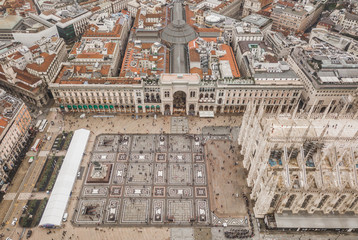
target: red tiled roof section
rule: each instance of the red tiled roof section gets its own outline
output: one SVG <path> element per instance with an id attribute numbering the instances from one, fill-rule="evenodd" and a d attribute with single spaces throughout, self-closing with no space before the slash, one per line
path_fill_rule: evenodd
<path id="1" fill-rule="evenodd" d="M 190 0 L 189 3 L 197 4 L 205 0 Z"/>
<path id="2" fill-rule="evenodd" d="M 24 56 L 19 52 L 16 52 L 8 56 L 10 58 L 14 60 L 16 60 Z"/>
<path id="3" fill-rule="evenodd" d="M 228 0 L 230 1 L 223 2 L 212 10 L 217 11 L 219 11 L 224 8 L 231 4 L 231 3 L 235 1 L 233 0 Z"/>
<path id="4" fill-rule="evenodd" d="M 29 48 L 29 49 L 31 52 L 36 50 L 39 49 L 39 45 L 35 44 L 37 45 L 34 45 L 30 47 Z"/>
<path id="5" fill-rule="evenodd" d="M 139 23 L 140 15 L 140 11 L 141 13 L 140 9 L 138 9 L 136 15 L 133 25 L 133 28 L 131 29 L 136 28 L 137 28 L 139 24 L 138 21 Z"/>
<path id="6" fill-rule="evenodd" d="M 92 7 L 91 12 L 94 12 L 100 9 L 102 9 L 98 6 L 97 6 L 93 8 Z"/>
<path id="7" fill-rule="evenodd" d="M 6 118 L 0 117 L 0 136 L 5 129 L 8 124 L 8 120 Z"/>
<path id="8" fill-rule="evenodd" d="M 239 78 L 240 76 L 240 74 L 236 60 L 231 47 L 225 44 L 222 44 L 218 47 L 222 50 L 226 51 L 226 53 L 224 56 L 220 57 L 220 60 L 228 60 L 230 65 L 231 70 L 234 77 L 235 78 Z"/>
<path id="9" fill-rule="evenodd" d="M 77 54 L 77 48 L 80 47 L 81 43 L 82 42 L 76 42 L 73 47 L 70 53 L 71 54 Z"/>
<path id="10" fill-rule="evenodd" d="M 222 32 L 222 30 L 218 28 L 199 28 L 195 26 L 194 29 L 198 32 Z"/>
<path id="11" fill-rule="evenodd" d="M 86 69 L 86 66 L 63 66 L 60 72 L 55 81 L 55 83 L 64 84 L 84 84 L 85 82 L 88 84 L 102 84 L 106 83 L 111 84 L 141 84 L 141 80 L 139 79 L 131 79 L 120 77 L 107 77 L 108 74 L 110 70 L 110 65 L 105 65 L 101 67 L 100 73 L 105 77 L 95 78 L 90 78 L 78 76 L 73 77 L 65 79 L 62 79 L 66 71 L 72 71 L 72 70 L 77 73 L 79 72 L 77 71 L 83 71 L 83 67 L 85 68 L 85 72 L 92 73 L 96 72 L 98 70 L 92 69 Z"/>
<path id="12" fill-rule="evenodd" d="M 77 58 L 90 58 L 103 59 L 104 55 L 96 52 L 94 53 L 85 53 L 79 54 L 78 53 Z"/>
<path id="13" fill-rule="evenodd" d="M 40 57 L 43 57 L 44 61 L 40 64 L 34 63 L 28 64 L 26 67 L 38 72 L 46 72 L 51 64 L 54 60 L 56 56 L 56 54 L 52 54 L 50 55 L 47 53 L 44 52 L 40 54 Z"/>
<path id="14" fill-rule="evenodd" d="M 195 16 L 194 12 L 190 10 L 188 5 L 185 6 L 186 19 L 186 23 L 187 23 L 192 26 L 193 26 L 195 22 L 196 21 L 191 18 L 195 18 Z"/>
<path id="15" fill-rule="evenodd" d="M 36 76 L 31 74 L 25 70 L 21 70 L 17 68 L 13 67 L 14 72 L 17 74 L 16 77 L 18 79 L 24 82 L 25 82 L 30 85 L 34 85 L 35 84 L 42 79 Z"/>
<path id="16" fill-rule="evenodd" d="M 278 1 L 278 5 L 279 4 L 289 7 L 293 8 L 295 5 L 295 3 L 283 1 Z"/>
<path id="17" fill-rule="evenodd" d="M 122 25 L 119 24 L 120 18 L 119 18 L 116 23 L 114 27 L 111 32 L 100 32 L 98 31 L 98 27 L 95 25 L 91 24 L 88 29 L 83 35 L 83 37 L 121 37 Z"/>
<path id="18" fill-rule="evenodd" d="M 190 69 L 190 73 L 193 74 L 197 73 L 200 77 L 202 80 L 203 76 L 203 70 L 199 68 L 195 67 Z"/>
<path id="19" fill-rule="evenodd" d="M 39 87 L 35 87 L 35 88 L 25 84 L 21 82 L 18 82 L 14 85 L 17 85 L 19 87 L 32 92 L 35 93 L 39 91 L 40 89 Z"/>
<path id="20" fill-rule="evenodd" d="M 79 3 L 79 5 L 84 5 L 92 3 L 97 2 L 97 0 L 91 0 L 87 1 Z"/>
<path id="21" fill-rule="evenodd" d="M 197 48 L 191 48 L 189 51 L 189 57 L 191 62 L 200 62 L 200 56 L 196 49 Z"/>
<path id="22" fill-rule="evenodd" d="M 142 50 L 149 49 L 149 51 L 154 43 L 142 43 L 141 46 L 135 46 L 133 42 L 129 42 L 123 59 L 122 66 L 120 74 L 121 77 L 124 77 L 128 71 L 140 73 L 146 73 L 150 75 L 155 73 L 156 74 L 165 72 L 169 72 L 169 66 L 168 62 L 169 60 L 169 56 L 168 52 L 163 45 L 159 50 L 158 55 L 148 54 L 144 54 Z M 147 60 L 156 64 L 156 69 L 150 69 L 146 67 L 140 67 L 138 62 L 142 60 Z M 141 56 L 139 59 L 138 55 Z"/>

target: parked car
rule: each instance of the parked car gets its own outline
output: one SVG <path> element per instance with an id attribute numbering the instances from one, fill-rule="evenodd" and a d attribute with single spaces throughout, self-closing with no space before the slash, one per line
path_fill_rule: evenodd
<path id="1" fill-rule="evenodd" d="M 68 212 L 64 213 L 62 221 L 65 222 L 67 221 L 68 213 L 66 213 Z"/>
<path id="2" fill-rule="evenodd" d="M 26 239 L 30 238 L 32 234 L 32 230 L 28 230 L 27 234 L 26 235 Z"/>
<path id="3" fill-rule="evenodd" d="M 16 225 L 18 219 L 16 218 L 14 218 L 11 224 L 14 226 Z"/>

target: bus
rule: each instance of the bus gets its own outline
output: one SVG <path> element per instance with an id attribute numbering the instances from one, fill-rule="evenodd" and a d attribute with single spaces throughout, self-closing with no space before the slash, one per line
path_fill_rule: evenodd
<path id="1" fill-rule="evenodd" d="M 48 123 L 48 120 L 46 119 L 44 119 L 41 124 L 39 128 L 39 132 L 43 132 L 45 129 Z"/>
<path id="2" fill-rule="evenodd" d="M 38 120 L 35 126 L 36 130 L 37 129 L 40 127 L 42 120 Z"/>
<path id="3" fill-rule="evenodd" d="M 40 140 L 42 139 L 37 139 L 34 144 L 31 148 L 32 151 L 37 152 L 40 146 L 42 141 Z"/>

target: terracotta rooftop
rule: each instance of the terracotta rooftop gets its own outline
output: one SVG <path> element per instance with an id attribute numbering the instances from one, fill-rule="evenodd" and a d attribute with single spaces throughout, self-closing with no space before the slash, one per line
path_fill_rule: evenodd
<path id="1" fill-rule="evenodd" d="M 230 64 L 231 70 L 234 77 L 235 78 L 239 78 L 240 76 L 240 74 L 236 60 L 231 47 L 225 44 L 221 44 L 220 46 L 219 44 L 219 49 L 222 50 L 226 51 L 226 53 L 224 56 L 220 57 L 220 60 L 228 60 Z"/>
<path id="2" fill-rule="evenodd" d="M 231 47 L 229 45 L 223 44 L 218 44 L 218 48 L 217 50 L 224 51 L 227 53 L 223 56 L 219 57 L 219 60 L 225 60 L 229 61 L 230 67 L 233 75 L 235 79 L 236 78 L 240 77 L 240 74 L 236 60 Z M 191 40 L 188 44 L 189 52 L 189 57 L 191 62 L 200 62 L 200 55 L 197 51 L 196 49 L 199 48 L 199 44 L 196 43 L 196 39 L 192 41 Z M 194 68 L 189 69 L 191 73 L 198 73 L 201 77 L 203 76 L 203 72 L 198 70 L 195 66 Z M 217 42 L 217 38 L 200 38 L 203 40 L 207 42 Z M 216 50 L 211 50 L 210 54 L 213 56 L 217 54 Z M 211 75 L 211 69 L 209 69 L 208 74 Z"/>
<path id="3" fill-rule="evenodd" d="M 95 59 L 93 58 L 99 59 L 103 59 L 104 55 L 96 52 L 94 53 L 82 53 L 77 55 L 77 58 L 90 58 Z"/>
<path id="4" fill-rule="evenodd" d="M 78 66 L 62 66 L 62 68 L 54 83 L 63 84 L 141 84 L 141 80 L 134 78 L 112 77 L 108 77 L 110 69 L 110 65 L 103 65 L 100 70 L 91 68 L 93 66 L 76 65 Z M 81 76 L 81 73 L 93 74 L 91 78 Z M 96 76 L 95 73 L 100 73 L 102 76 Z"/>
<path id="5" fill-rule="evenodd" d="M 29 72 L 25 70 L 21 70 L 17 68 L 13 67 L 14 72 L 17 74 L 16 77 L 18 79 L 30 85 L 33 85 L 41 81 L 41 78 L 38 77 L 29 73 Z"/>
<path id="6" fill-rule="evenodd" d="M 147 49 L 150 53 L 152 47 L 154 43 L 143 43 L 139 46 L 135 46 L 134 42 L 129 42 L 123 59 L 122 66 L 120 74 L 121 78 L 125 76 L 127 72 L 138 73 L 136 74 L 145 73 L 149 75 L 162 73 L 169 72 L 169 52 L 165 46 L 161 46 L 157 54 L 146 54 L 142 51 Z M 140 65 L 140 61 L 150 61 L 156 65 L 156 69 L 151 69 Z"/>
<path id="7" fill-rule="evenodd" d="M 122 30 L 123 28 L 121 24 L 120 25 L 121 18 L 126 18 L 123 16 L 120 18 L 118 18 L 111 32 L 103 32 L 99 31 L 99 27 L 94 24 L 91 24 L 89 25 L 87 30 L 83 35 L 83 37 L 117 37 L 117 38 L 121 37 Z M 128 12 L 123 10 L 121 11 L 123 15 L 127 15 Z"/>
<path id="8" fill-rule="evenodd" d="M 21 82 L 18 82 L 14 85 L 18 85 L 17 86 L 28 91 L 31 91 L 33 93 L 37 93 L 40 89 L 40 87 L 32 87 Z"/>
<path id="9" fill-rule="evenodd" d="M 14 60 L 16 60 L 24 56 L 19 52 L 18 51 L 8 56 L 10 58 Z"/>
<path id="10" fill-rule="evenodd" d="M 72 57 L 81 58 L 95 58 L 99 59 L 100 58 L 104 58 L 105 55 L 113 55 L 115 51 L 117 44 L 116 42 L 111 42 L 103 40 L 104 41 L 98 40 L 102 43 L 104 43 L 104 48 L 108 49 L 107 50 L 107 54 L 105 54 L 101 51 L 102 49 L 99 50 L 98 47 L 92 48 L 86 48 L 82 50 L 83 51 L 77 54 L 77 50 L 82 44 L 86 45 L 88 44 L 92 44 L 92 40 L 83 40 L 80 42 L 76 42 L 71 50 L 70 54 Z"/>
<path id="11" fill-rule="evenodd" d="M 91 0 L 87 1 L 79 3 L 80 5 L 84 5 L 92 3 L 97 2 L 97 0 Z"/>
<path id="12" fill-rule="evenodd" d="M 53 54 L 49 55 L 48 53 L 44 52 L 40 54 L 40 57 L 42 57 L 44 61 L 40 64 L 34 63 L 28 64 L 26 67 L 38 72 L 46 72 L 51 64 L 54 60 L 56 58 L 56 54 Z"/>
<path id="13" fill-rule="evenodd" d="M 194 29 L 198 32 L 223 32 L 221 29 L 213 27 L 214 28 L 202 28 L 194 27 Z"/>
<path id="14" fill-rule="evenodd" d="M 5 129 L 8 124 L 8 119 L 5 118 L 0 116 L 0 136 Z"/>
<path id="15" fill-rule="evenodd" d="M 101 9 L 99 6 L 97 6 L 93 8 L 92 7 L 91 12 L 94 12 Z"/>
<path id="16" fill-rule="evenodd" d="M 34 45 L 30 47 L 29 48 L 29 49 L 31 52 L 36 50 L 39 49 L 39 45 L 35 44 L 37 45 Z"/>
<path id="17" fill-rule="evenodd" d="M 278 1 L 278 5 L 279 4 L 289 7 L 293 8 L 295 5 L 295 3 L 286 1 Z"/>
<path id="18" fill-rule="evenodd" d="M 197 48 L 193 48 L 189 49 L 189 54 L 190 62 L 200 62 L 200 56 L 196 49 Z"/>
<path id="19" fill-rule="evenodd" d="M 194 12 L 190 10 L 188 5 L 185 6 L 185 7 L 186 23 L 192 26 L 193 26 L 195 22 L 196 21 L 191 18 L 195 18 L 195 16 Z"/>

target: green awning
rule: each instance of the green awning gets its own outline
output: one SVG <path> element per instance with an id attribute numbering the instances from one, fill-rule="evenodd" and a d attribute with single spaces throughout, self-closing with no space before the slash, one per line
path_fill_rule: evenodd
<path id="1" fill-rule="evenodd" d="M 109 106 L 111 110 L 112 109 L 115 107 L 112 105 Z"/>
<path id="2" fill-rule="evenodd" d="M 150 107 L 153 109 L 156 107 L 153 105 Z"/>
<path id="3" fill-rule="evenodd" d="M 88 108 L 87 105 L 83 105 L 83 108 L 86 109 Z"/>
<path id="4" fill-rule="evenodd" d="M 75 105 L 73 105 L 73 109 L 77 109 L 77 106 Z"/>
<path id="5" fill-rule="evenodd" d="M 82 109 L 82 105 L 78 105 L 78 108 L 81 109 Z"/>
<path id="6" fill-rule="evenodd" d="M 69 109 L 72 109 L 72 106 L 71 105 L 67 105 L 68 110 Z"/>
<path id="7" fill-rule="evenodd" d="M 145 106 L 146 110 L 147 109 L 151 108 L 149 106 Z"/>
<path id="8" fill-rule="evenodd" d="M 104 105 L 104 108 L 107 109 L 109 108 L 108 105 Z"/>
<path id="9" fill-rule="evenodd" d="M 155 107 L 158 109 L 161 107 L 158 105 Z"/>
<path id="10" fill-rule="evenodd" d="M 98 109 L 98 106 L 96 105 L 94 105 L 94 109 Z"/>
<path id="11" fill-rule="evenodd" d="M 103 106 L 101 105 L 99 105 L 99 109 L 103 109 Z"/>
<path id="12" fill-rule="evenodd" d="M 63 109 L 64 109 L 64 105 L 60 105 L 60 108 Z"/>
<path id="13" fill-rule="evenodd" d="M 142 109 L 142 106 L 138 106 L 139 109 Z"/>
<path id="14" fill-rule="evenodd" d="M 94 107 L 92 105 L 88 105 L 88 108 L 91 109 Z"/>

